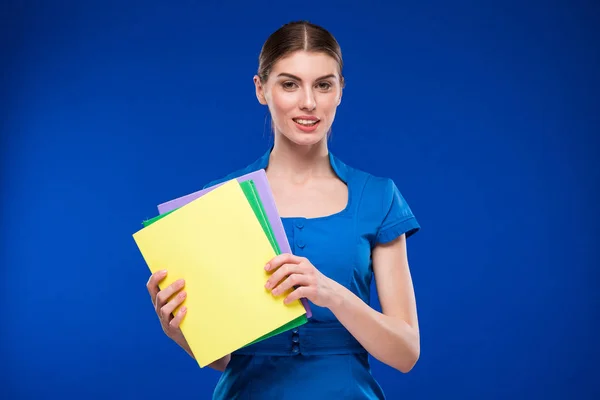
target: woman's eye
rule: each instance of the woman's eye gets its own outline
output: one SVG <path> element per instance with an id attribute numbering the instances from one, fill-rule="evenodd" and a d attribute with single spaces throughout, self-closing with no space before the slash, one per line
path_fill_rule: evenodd
<path id="1" fill-rule="evenodd" d="M 331 84 L 327 82 L 322 82 L 318 84 L 319 89 L 324 90 L 329 90 L 331 88 Z"/>
<path id="2" fill-rule="evenodd" d="M 286 82 L 282 83 L 283 88 L 286 89 L 293 89 L 295 87 L 295 83 L 293 82 Z"/>

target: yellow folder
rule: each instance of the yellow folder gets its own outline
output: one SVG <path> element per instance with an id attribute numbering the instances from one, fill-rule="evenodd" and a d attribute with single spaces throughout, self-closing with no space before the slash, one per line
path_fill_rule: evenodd
<path id="1" fill-rule="evenodd" d="M 185 278 L 187 297 L 184 302 L 188 310 L 181 325 L 181 329 L 199 365 L 203 367 L 263 336 L 306 313 L 300 301 L 285 306 L 283 300 L 290 291 L 275 298 L 264 286 L 269 276 L 264 267 L 269 260 L 275 257 L 275 253 L 238 182 L 232 180 L 135 233 L 133 236 L 151 272 L 166 269 L 170 272 L 159 286 L 163 289 L 178 279 Z"/>

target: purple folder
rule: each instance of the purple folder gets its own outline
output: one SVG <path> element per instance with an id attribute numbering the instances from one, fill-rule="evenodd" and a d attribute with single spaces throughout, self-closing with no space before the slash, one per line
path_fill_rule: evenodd
<path id="1" fill-rule="evenodd" d="M 254 181 L 255 186 L 262 203 L 276 240 L 279 245 L 280 249 L 283 253 L 292 253 L 281 219 L 279 215 L 269 183 L 264 169 L 261 169 L 236 178 L 237 182 L 243 182 L 249 180 Z M 183 206 L 222 185 L 227 182 L 224 182 L 208 188 L 186 195 L 158 205 L 159 214 L 163 214 Z M 301 297 L 301 301 L 306 311 L 307 318 L 311 318 L 312 314 L 307 299 Z"/>

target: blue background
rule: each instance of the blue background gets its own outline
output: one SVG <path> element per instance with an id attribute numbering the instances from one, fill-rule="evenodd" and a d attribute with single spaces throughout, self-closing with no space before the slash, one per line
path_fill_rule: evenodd
<path id="1" fill-rule="evenodd" d="M 156 215 L 156 204 L 188 193 L 254 160 L 264 152 L 271 140 L 266 110 L 256 101 L 252 80 L 260 48 L 269 34 L 285 22 L 304 18 L 327 27 L 342 44 L 347 85 L 333 130 L 330 148 L 349 165 L 394 179 L 424 228 L 409 243 L 409 255 L 417 295 L 423 350 L 417 366 L 406 376 L 373 360 L 373 371 L 390 399 L 455 398 L 465 399 L 598 398 L 598 271 L 599 94 L 600 51 L 598 45 L 599 5 L 592 1 L 478 2 L 409 2 L 391 6 L 375 0 L 364 3 L 250 2 L 244 4 L 150 1 L 3 2 L 2 9 L 0 208 L 2 306 L 0 398 L 144 398 L 209 398 L 219 373 L 199 367 L 162 333 L 145 288 L 149 273 L 131 236 L 144 218 Z"/>

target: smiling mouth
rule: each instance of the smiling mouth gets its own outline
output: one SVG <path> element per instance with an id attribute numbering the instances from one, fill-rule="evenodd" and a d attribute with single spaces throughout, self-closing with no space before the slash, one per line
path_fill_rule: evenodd
<path id="1" fill-rule="evenodd" d="M 321 120 L 315 119 L 317 120 L 309 119 L 293 118 L 293 121 L 300 125 L 304 126 L 309 127 L 316 125 Z"/>

